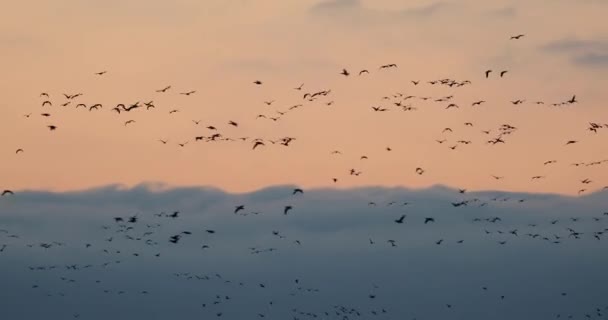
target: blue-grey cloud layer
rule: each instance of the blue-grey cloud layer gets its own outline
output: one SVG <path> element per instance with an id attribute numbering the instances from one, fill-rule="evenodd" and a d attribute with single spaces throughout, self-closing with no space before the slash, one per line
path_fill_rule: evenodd
<path id="1" fill-rule="evenodd" d="M 607 239 L 602 233 L 608 226 L 608 200 L 603 192 L 579 198 L 495 192 L 463 193 L 442 186 L 423 190 L 379 188 L 305 190 L 303 195 L 292 195 L 292 186 L 273 187 L 246 194 L 229 194 L 213 188 L 186 188 L 159 190 L 144 185 L 130 189 L 111 187 L 72 193 L 22 192 L 0 199 L 0 248 L 6 245 L 0 257 L 2 315 L 8 319 L 64 319 L 79 315 L 80 319 L 216 319 L 252 319 L 264 314 L 264 319 L 313 319 L 342 319 L 348 308 L 348 319 L 554 319 L 555 315 L 598 318 L 596 307 L 605 315 L 608 304 Z M 113 217 L 138 216 L 137 223 L 115 223 Z M 155 213 L 180 211 L 178 218 L 156 217 Z M 186 230 L 178 244 L 169 243 L 169 237 Z M 402 214 L 406 214 L 403 225 L 392 222 Z M 233 213 L 236 205 L 246 206 L 238 215 Z M 283 207 L 292 205 L 294 209 L 284 216 Z M 469 201 L 467 206 L 453 207 L 459 201 Z M 435 223 L 424 223 L 426 217 L 434 217 Z M 395 248 L 386 241 L 395 240 Z M 488 222 L 496 216 L 502 220 Z M 50 244 L 48 250 L 39 245 Z M 65 268 L 73 264 L 77 270 Z M 580 233 L 577 240 L 571 233 Z"/>

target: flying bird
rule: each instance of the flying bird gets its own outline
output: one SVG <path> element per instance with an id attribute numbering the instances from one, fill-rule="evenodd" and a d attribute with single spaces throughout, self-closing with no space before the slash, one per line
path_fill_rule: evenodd
<path id="1" fill-rule="evenodd" d="M 285 206 L 283 211 L 284 215 L 287 215 L 288 212 L 294 208 L 290 205 L 286 205 L 288 206 Z"/>
<path id="2" fill-rule="evenodd" d="M 394 64 L 386 64 L 379 67 L 379 69 L 395 68 L 397 68 L 397 65 L 393 63 Z"/>
<path id="3" fill-rule="evenodd" d="M 406 216 L 407 215 L 401 215 L 401 217 L 395 220 L 396 223 L 401 224 L 403 223 Z"/>
<path id="4" fill-rule="evenodd" d="M 168 86 L 167 86 L 162 89 L 156 90 L 156 92 L 164 93 L 165 92 L 171 88 L 171 85 L 170 85 Z"/>
<path id="5" fill-rule="evenodd" d="M 256 147 L 261 146 L 265 146 L 265 144 L 264 143 L 260 141 L 256 141 L 254 144 L 252 149 L 254 150 Z"/>

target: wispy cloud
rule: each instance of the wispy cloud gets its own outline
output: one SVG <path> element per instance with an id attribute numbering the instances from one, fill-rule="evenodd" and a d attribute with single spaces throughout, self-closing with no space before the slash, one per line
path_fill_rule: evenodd
<path id="1" fill-rule="evenodd" d="M 577 56 L 574 57 L 574 61 L 578 64 L 582 65 L 597 66 L 608 67 L 608 52 L 604 52 L 606 53 L 589 53 L 581 54 Z"/>
<path id="2" fill-rule="evenodd" d="M 501 8 L 493 10 L 489 12 L 491 16 L 497 17 L 508 18 L 512 18 L 517 16 L 518 12 L 518 10 L 513 6 L 509 6 Z"/>
<path id="3" fill-rule="evenodd" d="M 567 38 L 550 42 L 542 46 L 541 49 L 547 52 L 567 55 L 572 63 L 582 66 L 602 67 L 608 66 L 608 40 L 600 39 L 589 39 Z"/>
<path id="4" fill-rule="evenodd" d="M 323 1 L 312 6 L 310 10 L 313 12 L 318 12 L 318 13 L 335 11 L 340 10 L 349 10 L 362 7 L 359 0 L 326 0 L 328 1 Z"/>
<path id="5" fill-rule="evenodd" d="M 399 10 L 380 10 L 367 7 L 358 0 L 329 0 L 317 4 L 311 7 L 310 11 L 314 14 L 320 14 L 334 16 L 345 16 L 358 17 L 357 21 L 370 21 L 397 22 L 404 18 L 424 18 L 429 17 L 452 8 L 458 7 L 458 5 L 451 2 L 439 1 L 415 7 L 410 7 Z"/>

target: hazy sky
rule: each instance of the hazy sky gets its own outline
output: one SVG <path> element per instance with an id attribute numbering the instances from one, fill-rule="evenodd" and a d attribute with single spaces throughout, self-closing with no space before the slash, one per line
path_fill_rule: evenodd
<path id="1" fill-rule="evenodd" d="M 349 319 L 555 319 L 560 314 L 562 319 L 605 319 L 608 308 L 606 237 L 608 201 L 601 192 L 576 198 L 537 194 L 489 192 L 459 194 L 456 190 L 438 187 L 428 189 L 364 188 L 345 190 L 317 189 L 294 195 L 290 186 L 272 187 L 245 194 L 229 194 L 216 189 L 183 188 L 159 190 L 159 186 L 140 186 L 130 189 L 112 187 L 70 193 L 24 192 L 0 199 L 0 261 L 2 316 L 11 320 L 48 319 L 120 319 L 263 319 L 294 319 L 344 319 L 340 308 L 353 308 L 362 315 L 349 314 Z M 169 237 L 188 230 L 177 244 L 169 243 Z M 455 208 L 449 202 L 469 201 L 468 206 Z M 156 215 L 179 211 L 177 218 Z M 405 213 L 403 225 L 392 222 Z M 282 214 L 285 205 L 294 207 L 287 215 Z M 245 205 L 243 210 L 233 214 L 236 205 Z M 139 219 L 134 223 L 126 222 L 132 215 Z M 116 224 L 114 217 L 126 219 Z M 436 220 L 425 224 L 428 216 Z M 580 233 L 577 240 L 571 232 Z"/>
<path id="2" fill-rule="evenodd" d="M 608 35 L 605 23 L 608 2 L 599 0 L 453 1 L 391 1 L 335 0 L 331 1 L 121 0 L 12 1 L 0 11 L 1 88 L 0 116 L 1 188 L 71 190 L 114 183 L 132 185 L 146 181 L 160 181 L 175 185 L 210 185 L 233 191 L 245 191 L 287 182 L 308 187 L 333 185 L 332 178 L 339 178 L 336 187 L 372 185 L 420 187 L 441 184 L 473 189 L 494 189 L 575 194 L 581 189 L 596 190 L 608 185 L 608 164 L 575 167 L 570 164 L 608 159 L 608 127 L 593 133 L 587 130 L 589 122 L 608 123 L 605 80 L 608 75 Z M 252 142 L 194 142 L 194 136 L 210 136 L 210 124 L 226 137 L 276 139 L 288 136 L 296 138 L 288 147 L 269 144 L 251 151 Z M 418 109 L 406 112 L 381 97 L 398 93 L 436 98 L 452 95 L 460 108 L 445 110 L 446 104 L 412 98 L 404 102 Z M 156 109 L 117 113 L 110 111 L 115 105 L 154 100 Z M 518 130 L 506 138 L 507 144 L 489 145 L 486 141 L 497 136 L 501 124 L 516 126 Z M 472 84 L 457 88 L 427 84 L 432 79 L 470 80 Z M 330 94 L 313 102 L 302 100 L 303 93 L 332 89 Z M 259 113 L 271 117 L 301 102 L 304 106 L 289 112 L 276 121 L 255 118 Z M 553 108 L 550 104 L 568 100 L 575 93 L 579 103 Z M 104 105 L 98 112 L 74 107 L 77 103 Z M 49 92 L 53 106 L 41 106 L 40 92 Z M 65 108 L 63 94 L 83 93 Z M 397 63 L 398 68 L 379 71 L 379 65 Z M 372 112 L 371 105 L 391 108 L 386 112 Z M 348 175 L 350 168 L 364 172 L 358 177 Z M 370 69 L 370 75 L 356 76 L 360 69 Z M 344 67 L 352 73 L 348 78 L 339 74 Z M 417 166 L 426 169 L 421 177 L 414 172 Z M 173 87 L 163 94 L 155 91 L 169 85 Z M 495 70 L 488 80 L 484 75 L 485 69 Z M 470 107 L 476 100 L 488 101 L 480 106 Z M 521 33 L 526 36 L 516 41 L 509 37 Z M 584 186 L 579 182 L 588 177 L 593 183 Z M 192 90 L 197 92 L 187 97 L 178 93 Z M 500 70 L 510 70 L 502 79 L 497 75 Z M 471 140 L 471 145 L 457 144 L 457 140 Z M 525 103 L 515 106 L 510 101 L 523 99 Z M 341 150 L 342 156 L 330 155 L 331 150 Z M 46 125 L 57 125 L 57 131 L 50 132 Z M 441 133 L 446 126 L 453 129 L 453 133 Z M 238 127 L 228 126 L 230 120 L 240 123 Z M 576 144 L 565 146 L 567 140 L 578 140 Z M 532 182 L 532 175 L 547 176 Z M 264 81 L 262 86 L 253 85 L 254 80 Z M 107 69 L 103 77 L 93 74 Z M 304 83 L 302 91 L 292 89 Z M 544 167 L 547 160 L 558 162 Z M 490 175 L 505 176 L 497 181 Z M 416 87 L 409 81 L 421 80 Z M 270 107 L 263 102 L 276 100 Z M 542 99 L 544 106 L 532 103 Z M 126 120 L 137 120 L 125 127 Z"/>

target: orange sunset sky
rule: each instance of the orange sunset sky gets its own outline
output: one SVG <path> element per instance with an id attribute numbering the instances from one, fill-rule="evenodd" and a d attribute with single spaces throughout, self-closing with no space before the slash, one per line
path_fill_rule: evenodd
<path id="1" fill-rule="evenodd" d="M 106 0 L 59 0 L 55 1 L 15 1 L 4 4 L 0 16 L 0 154 L 0 188 L 17 190 L 28 189 L 74 190 L 116 183 L 130 185 L 146 182 L 162 182 L 172 186 L 206 185 L 240 193 L 275 184 L 296 184 L 305 187 L 335 186 L 339 188 L 370 185 L 422 187 L 440 184 L 474 190 L 492 189 L 573 194 L 594 192 L 608 186 L 608 162 L 592 166 L 571 165 L 608 159 L 608 126 L 591 133 L 589 122 L 608 124 L 608 30 L 605 18 L 608 2 L 596 0 L 447 1 L 337 0 L 324 1 L 248 0 Z M 252 150 L 252 141 L 195 142 L 193 137 L 213 134 L 206 126 L 215 126 L 224 137 L 264 138 L 267 144 Z M 110 110 L 118 104 L 152 101 L 156 108 L 117 113 Z M 426 101 L 415 98 L 403 102 L 418 109 L 405 112 L 393 104 L 396 93 L 434 98 Z M 492 145 L 486 141 L 497 136 L 502 123 L 518 128 L 502 144 Z M 458 88 L 431 84 L 427 81 L 447 78 L 472 83 Z M 329 89 L 331 93 L 314 101 L 303 100 L 301 95 Z M 450 95 L 459 108 L 444 109 L 448 103 L 432 101 Z M 97 112 L 75 107 L 77 103 L 104 105 Z M 287 147 L 267 141 L 284 137 L 296 138 Z M 297 104 L 304 104 L 273 121 L 256 115 L 277 116 Z M 53 105 L 41 107 L 40 92 L 47 92 Z M 83 93 L 64 108 L 65 94 Z M 579 103 L 557 106 L 550 105 L 568 100 L 575 94 Z M 386 106 L 387 112 L 373 112 L 371 106 Z M 380 65 L 395 63 L 399 67 L 379 70 Z M 363 173 L 358 176 L 348 175 L 351 167 Z M 481 106 L 470 106 L 476 100 L 486 100 Z M 155 92 L 171 84 L 171 89 L 164 93 Z M 415 173 L 418 166 L 426 170 L 422 176 Z M 516 34 L 526 34 L 519 40 L 509 40 Z M 347 77 L 340 74 L 344 67 L 352 74 Z M 526 101 L 518 106 L 509 102 L 518 99 Z M 362 68 L 371 71 L 366 75 L 357 75 Z M 494 70 L 487 80 L 484 74 L 486 69 Z M 197 92 L 188 96 L 179 93 L 193 90 Z M 50 131 L 46 125 L 56 125 L 58 130 Z M 228 121 L 238 122 L 238 127 L 228 125 Z M 471 140 L 467 146 L 457 140 Z M 508 70 L 502 79 L 497 73 Z M 441 132 L 449 126 L 454 132 Z M 565 146 L 570 139 L 579 142 Z M 539 174 L 546 178 L 532 181 Z M 302 91 L 293 89 L 303 83 Z M 329 154 L 340 149 L 341 155 Z"/>

